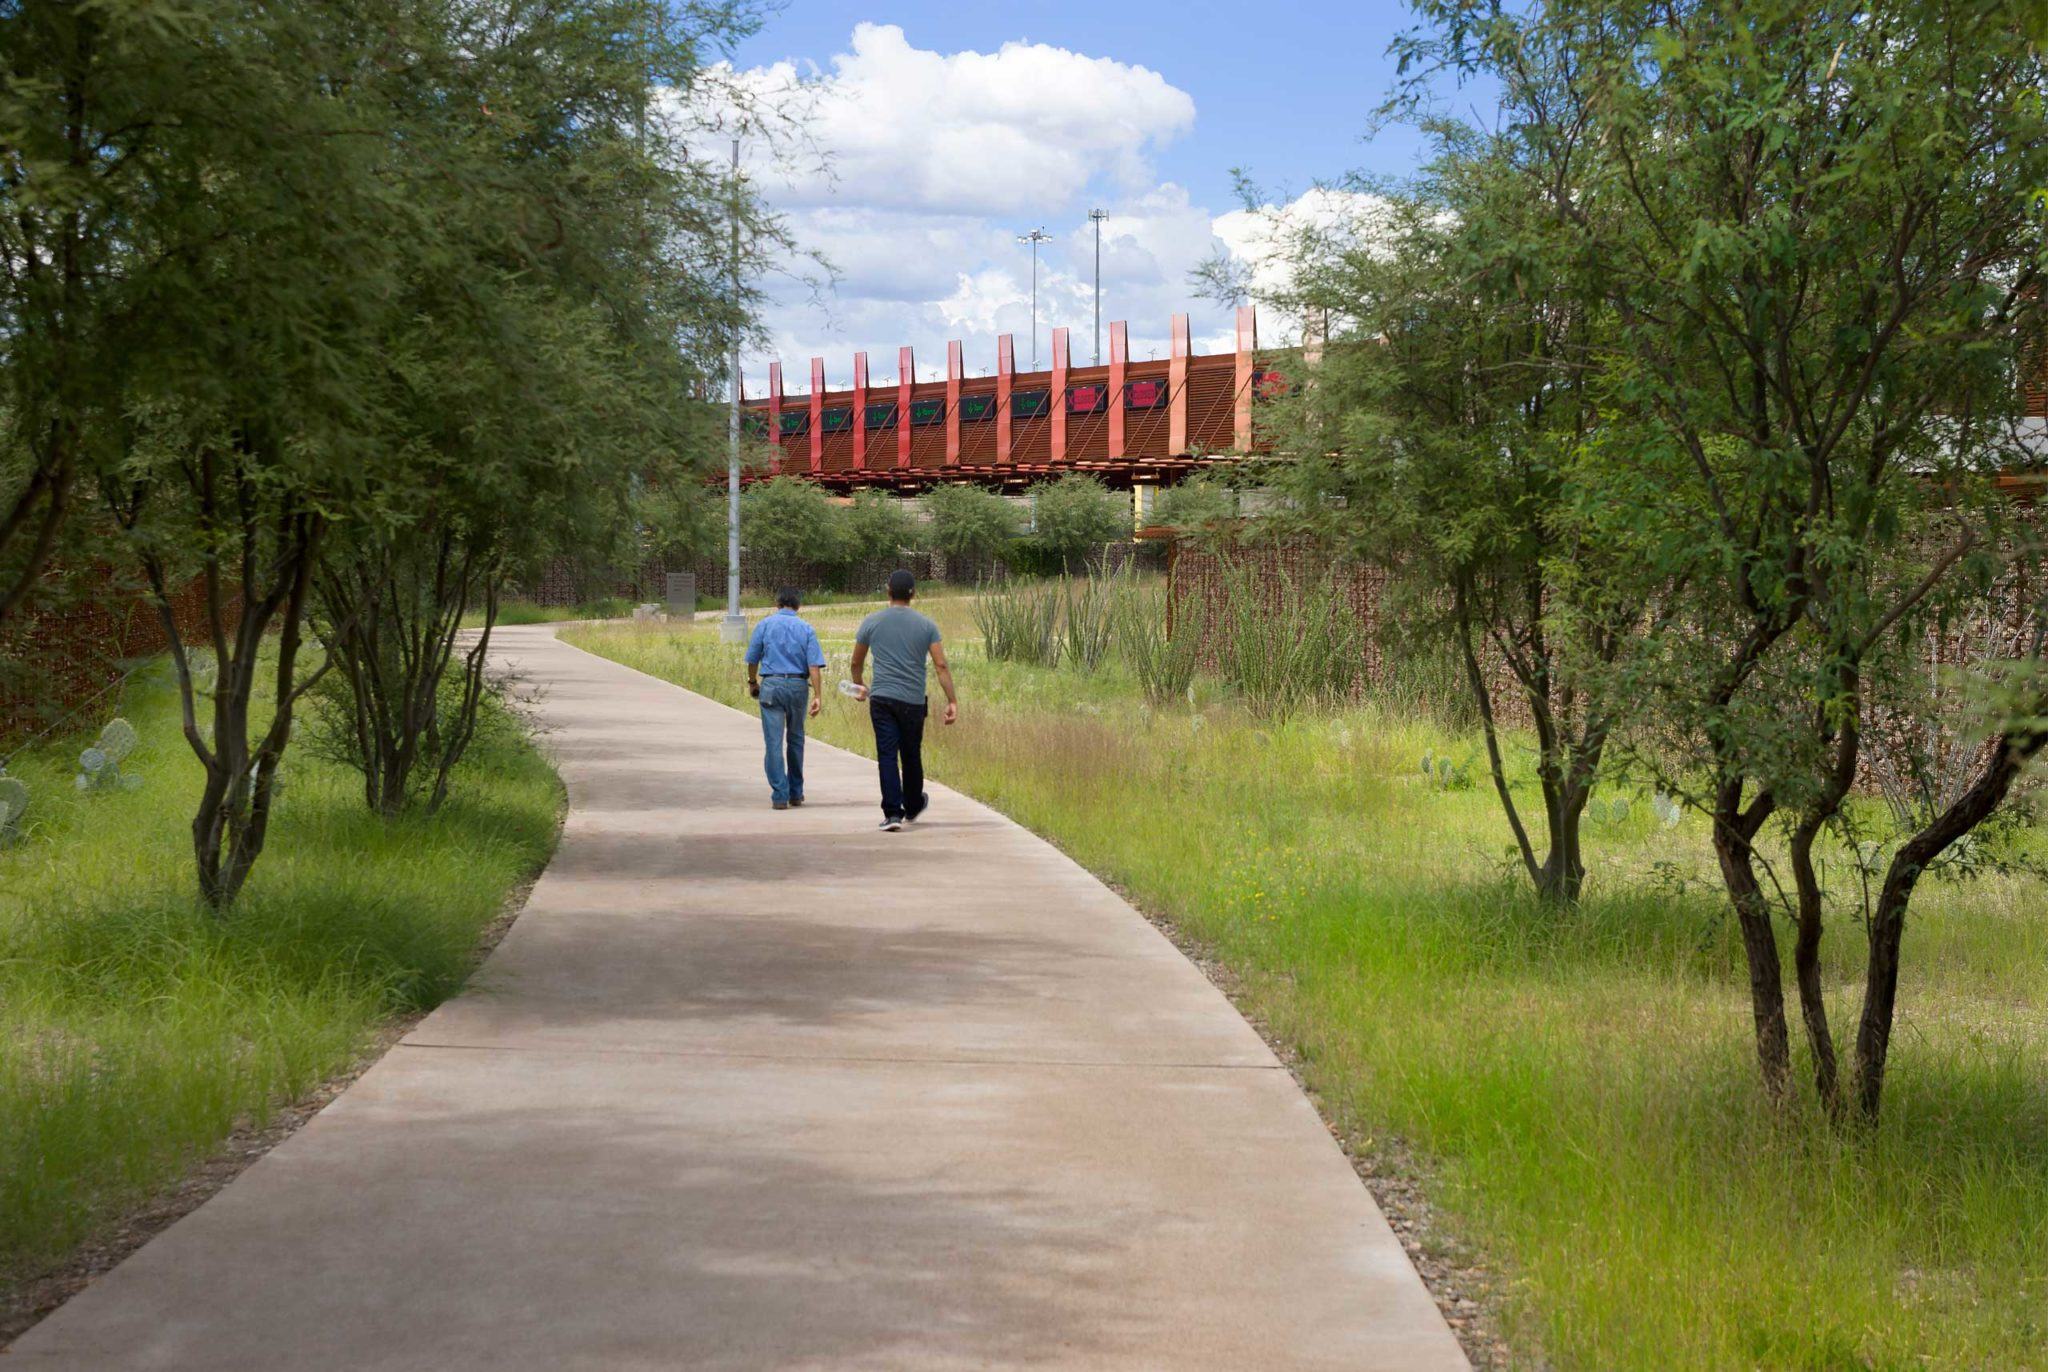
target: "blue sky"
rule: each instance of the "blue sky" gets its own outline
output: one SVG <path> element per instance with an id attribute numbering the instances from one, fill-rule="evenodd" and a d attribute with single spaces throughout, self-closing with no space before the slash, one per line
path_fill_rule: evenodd
<path id="1" fill-rule="evenodd" d="M 1420 145 L 1412 130 L 1396 127 L 1365 138 L 1372 116 L 1396 78 L 1388 43 L 1414 25 L 1406 5 L 1379 0 L 1344 3 L 1263 0 L 1254 4 L 1170 6 L 1053 0 L 1024 4 L 906 2 L 876 5 L 855 13 L 843 3 L 793 0 L 738 52 L 744 66 L 795 57 L 827 69 L 832 55 L 845 50 L 856 19 L 900 26 L 914 46 L 942 51 L 994 51 L 1010 39 L 1041 43 L 1149 67 L 1196 98 L 1196 129 L 1163 150 L 1157 160 L 1161 175 L 1185 185 L 1196 198 L 1222 208 L 1231 202 L 1230 167 L 1243 165 L 1272 190 L 1297 190 L 1351 168 L 1398 175 L 1414 165 Z"/>
<path id="2" fill-rule="evenodd" d="M 1191 311 L 1197 352 L 1227 348 L 1229 309 L 1194 298 L 1187 274 L 1217 250 L 1255 258 L 1260 219 L 1239 209 L 1229 172 L 1243 166 L 1279 213 L 1331 211 L 1312 185 L 1354 169 L 1398 177 L 1417 165 L 1420 139 L 1398 126 L 1365 137 L 1395 76 L 1387 45 L 1413 22 L 1404 7 L 1379 0 L 1345 5 L 1276 0 L 1237 6 L 1132 7 L 1050 0 L 1032 5 L 901 3 L 862 7 L 792 0 L 735 54 L 740 80 L 769 87 L 798 75 L 815 82 L 813 133 L 834 170 L 824 177 L 748 149 L 749 172 L 804 245 L 828 256 L 838 277 L 821 299 L 792 283 L 778 283 L 768 319 L 774 347 L 746 361 L 750 394 L 762 391 L 768 355 L 780 355 L 792 390 L 805 385 L 810 355 L 825 355 L 829 384 L 845 384 L 854 348 L 866 348 L 875 383 L 895 377 L 897 344 L 914 345 L 921 376 L 942 368 L 946 339 L 963 339 L 970 373 L 992 366 L 996 334 L 1014 333 L 1021 367 L 1030 352 L 1030 255 L 1014 235 L 1042 224 L 1056 239 L 1041 250 L 1040 356 L 1048 351 L 1051 324 L 1072 328 L 1076 362 L 1090 360 L 1093 235 L 1086 210 L 1104 208 L 1104 319 L 1129 319 L 1134 357 L 1163 354 L 1171 312 Z M 1262 340 L 1280 327 L 1262 320 Z"/>

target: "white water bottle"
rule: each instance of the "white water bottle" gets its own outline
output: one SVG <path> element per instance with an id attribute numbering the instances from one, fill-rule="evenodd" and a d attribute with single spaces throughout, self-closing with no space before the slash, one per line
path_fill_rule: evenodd
<path id="1" fill-rule="evenodd" d="M 856 699 L 863 698 L 866 689 L 849 678 L 841 678 L 836 685 L 840 694 Z"/>

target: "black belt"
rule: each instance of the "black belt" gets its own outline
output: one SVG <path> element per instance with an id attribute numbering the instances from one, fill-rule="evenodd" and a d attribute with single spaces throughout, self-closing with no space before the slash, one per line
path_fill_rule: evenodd
<path id="1" fill-rule="evenodd" d="M 809 673 L 761 673 L 762 678 L 806 679 Z"/>

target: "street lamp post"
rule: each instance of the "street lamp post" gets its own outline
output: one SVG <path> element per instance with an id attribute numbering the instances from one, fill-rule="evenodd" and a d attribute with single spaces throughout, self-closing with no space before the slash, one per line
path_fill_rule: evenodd
<path id="1" fill-rule="evenodd" d="M 1102 225 L 1107 216 L 1104 210 L 1097 208 L 1090 210 L 1089 217 L 1095 228 L 1094 293 L 1094 365 L 1101 366 L 1101 351 L 1101 243 Z"/>
<path id="2" fill-rule="evenodd" d="M 1036 372 L 1038 359 L 1037 346 L 1037 324 L 1038 248 L 1041 243 L 1051 241 L 1052 237 L 1041 227 L 1032 230 L 1027 234 L 1018 236 L 1017 242 L 1031 245 L 1032 255 L 1031 320 L 1032 324 L 1032 370 Z"/>
<path id="3" fill-rule="evenodd" d="M 730 391 L 728 425 L 728 541 L 727 610 L 720 627 L 721 641 L 733 644 L 744 642 L 748 635 L 747 624 L 740 608 L 740 451 L 742 382 L 738 312 L 740 306 L 739 211 L 740 141 L 736 136 L 732 143 L 732 201 L 730 217 L 730 280 L 731 302 L 734 313 L 730 350 Z"/>

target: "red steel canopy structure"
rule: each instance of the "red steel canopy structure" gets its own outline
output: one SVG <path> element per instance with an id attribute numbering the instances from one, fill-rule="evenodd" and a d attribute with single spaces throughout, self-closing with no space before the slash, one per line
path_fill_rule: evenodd
<path id="1" fill-rule="evenodd" d="M 965 378 L 960 342 L 949 342 L 945 381 L 916 382 L 912 348 L 901 347 L 896 384 L 870 387 L 866 352 L 855 353 L 851 389 L 826 391 L 823 358 L 812 358 L 809 394 L 785 396 L 780 362 L 770 364 L 770 395 L 744 402 L 746 427 L 772 449 L 768 473 L 807 476 L 833 489 L 879 486 L 913 490 L 948 480 L 1020 485 L 1070 471 L 1089 472 L 1115 487 L 1172 480 L 1202 463 L 1239 459 L 1255 450 L 1252 414 L 1256 399 L 1288 385 L 1280 369 L 1259 363 L 1254 311 L 1239 308 L 1234 353 L 1191 356 L 1187 314 L 1173 315 L 1170 359 L 1130 362 L 1125 323 L 1110 324 L 1110 356 L 1106 366 L 1072 367 L 1066 328 L 1054 328 L 1050 370 L 1018 373 L 1011 335 L 1000 336 L 995 376 Z"/>

